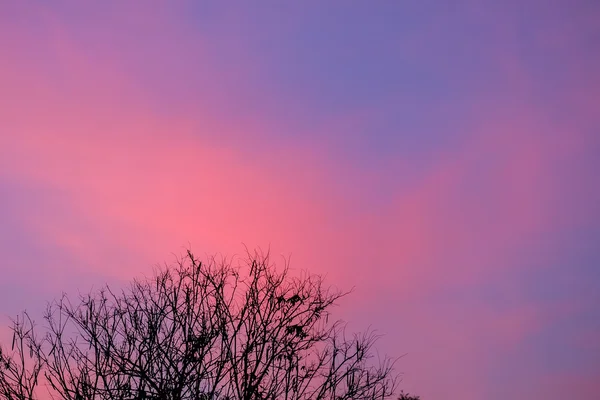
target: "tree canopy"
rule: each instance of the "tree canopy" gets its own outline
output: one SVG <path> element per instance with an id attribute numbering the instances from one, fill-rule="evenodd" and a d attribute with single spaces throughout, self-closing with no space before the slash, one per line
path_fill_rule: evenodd
<path id="1" fill-rule="evenodd" d="M 126 289 L 114 290 L 107 286 L 72 300 L 66 295 L 48 305 L 43 330 L 25 313 L 12 322 L 13 340 L 10 349 L 0 346 L 0 400 L 22 400 L 43 398 L 48 391 L 52 397 L 68 400 L 115 399 L 203 399 L 253 399 L 332 399 L 391 399 L 397 387 L 398 375 L 393 370 L 395 359 L 374 357 L 373 346 L 377 338 L 373 333 L 347 334 L 343 321 L 330 319 L 332 305 L 347 293 L 325 286 L 322 277 L 306 273 L 293 275 L 286 264 L 280 270 L 270 263 L 268 254 L 249 253 L 246 263 L 235 266 L 231 263 L 210 258 L 206 261 L 199 261 L 190 251 L 173 265 L 157 269 L 152 277 L 134 280 Z M 401 394 L 405 400 L 418 399 Z"/>

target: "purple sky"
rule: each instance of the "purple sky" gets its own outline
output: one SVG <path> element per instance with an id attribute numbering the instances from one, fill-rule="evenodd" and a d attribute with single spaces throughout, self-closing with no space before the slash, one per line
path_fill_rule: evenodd
<path id="1" fill-rule="evenodd" d="M 329 283 L 356 291 L 342 303 L 338 313 L 356 329 L 371 326 L 383 334 L 380 352 L 403 357 L 397 366 L 404 374 L 403 389 L 422 395 L 424 400 L 595 399 L 600 391 L 600 61 L 600 3 L 593 1 L 273 1 L 251 2 L 157 1 L 0 1 L 0 319 L 5 322 L 25 307 L 34 313 L 63 291 L 76 293 L 109 282 L 121 284 L 182 252 L 189 244 L 198 254 L 243 253 L 243 245 L 270 247 L 273 254 L 292 255 L 292 267 L 326 275 Z"/>

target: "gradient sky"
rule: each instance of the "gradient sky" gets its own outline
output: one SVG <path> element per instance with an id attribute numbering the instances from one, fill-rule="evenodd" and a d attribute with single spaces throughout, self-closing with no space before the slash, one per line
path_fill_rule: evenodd
<path id="1" fill-rule="evenodd" d="M 190 246 L 198 255 L 243 253 L 243 245 L 270 247 L 272 254 L 291 255 L 292 267 L 326 275 L 329 283 L 356 291 L 341 304 L 339 313 L 355 330 L 371 326 L 383 334 L 378 350 L 393 356 L 405 355 L 397 366 L 404 374 L 402 387 L 429 400 L 564 399 L 593 400 L 600 390 L 600 3 L 592 0 L 456 1 L 263 1 L 259 2 L 185 1 L 0 1 L 0 314 L 3 326 L 24 307 L 33 312 L 61 293 L 83 291 L 107 282 L 120 283 L 146 272 Z"/>

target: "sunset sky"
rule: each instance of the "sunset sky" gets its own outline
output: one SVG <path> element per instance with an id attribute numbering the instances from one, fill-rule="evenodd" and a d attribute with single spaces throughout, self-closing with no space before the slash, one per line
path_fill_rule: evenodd
<path id="1" fill-rule="evenodd" d="M 355 291 L 340 304 L 337 316 L 350 322 L 350 329 L 375 328 L 382 336 L 379 353 L 400 357 L 401 388 L 429 400 L 598 399 L 600 379 L 600 1 L 569 0 L 210 1 L 0 1 L 0 333 L 20 310 L 42 312 L 46 302 L 65 292 L 78 293 L 109 283 L 118 285 L 150 272 L 155 264 L 171 262 L 189 246 L 198 254 L 243 254 L 244 246 L 269 248 L 276 263 L 291 255 L 291 268 L 326 275 L 328 284 Z"/>

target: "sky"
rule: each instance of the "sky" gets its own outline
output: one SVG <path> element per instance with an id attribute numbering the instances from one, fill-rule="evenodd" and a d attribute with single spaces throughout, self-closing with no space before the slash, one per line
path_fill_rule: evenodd
<path id="1" fill-rule="evenodd" d="M 335 312 L 356 330 L 373 327 L 381 336 L 378 352 L 400 357 L 401 388 L 430 399 L 595 399 L 600 391 L 600 58 L 600 2 L 583 0 L 331 1 L 82 1 L 0 0 L 0 321 L 5 333 L 11 317 L 25 309 L 34 313 L 63 291 L 72 293 L 149 274 L 155 264 L 170 263 L 189 246 L 197 255 L 242 255 L 244 247 L 270 249 L 274 262 L 291 256 L 291 267 L 326 276 L 327 282 L 342 289 L 355 288 Z"/>

